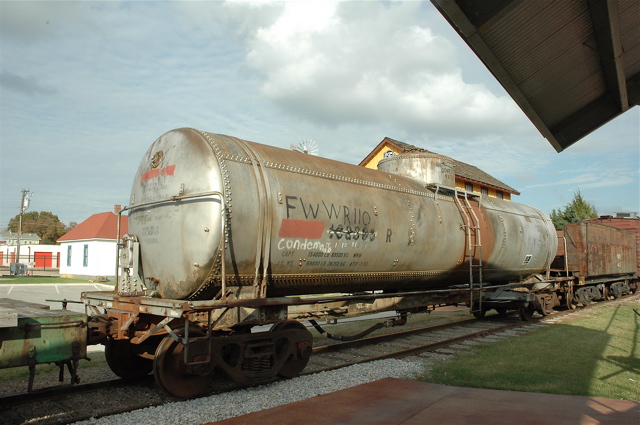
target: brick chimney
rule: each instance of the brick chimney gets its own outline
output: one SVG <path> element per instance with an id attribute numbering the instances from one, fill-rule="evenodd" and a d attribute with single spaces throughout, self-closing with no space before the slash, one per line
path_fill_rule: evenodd
<path id="1" fill-rule="evenodd" d="M 122 210 L 122 206 L 117 204 L 113 206 L 115 207 L 114 208 L 113 210 L 114 214 L 118 215 L 117 214 Z"/>

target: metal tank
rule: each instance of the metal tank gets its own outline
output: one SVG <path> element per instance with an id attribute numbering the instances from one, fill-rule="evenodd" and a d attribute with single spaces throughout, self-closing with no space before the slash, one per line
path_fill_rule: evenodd
<path id="1" fill-rule="evenodd" d="M 382 290 L 391 292 L 466 284 L 480 271 L 484 282 L 514 281 L 545 270 L 556 255 L 556 233 L 548 217 L 537 209 L 516 203 L 459 192 L 451 187 L 445 159 L 428 159 L 440 169 L 429 173 L 397 170 L 393 173 L 373 170 L 313 156 L 192 129 L 181 129 L 166 133 L 153 143 L 145 155 L 136 174 L 128 207 L 130 238 L 139 243 L 141 268 L 145 282 L 163 298 L 180 299 L 209 299 L 219 295 L 220 288 L 252 288 L 250 298 L 303 294 Z"/>
<path id="2" fill-rule="evenodd" d="M 455 183 L 454 160 L 445 156 L 429 152 L 413 152 L 400 155 L 393 155 L 380 160 L 377 166 L 379 171 L 405 176 L 422 182 L 428 185 L 436 185 L 454 187 Z"/>

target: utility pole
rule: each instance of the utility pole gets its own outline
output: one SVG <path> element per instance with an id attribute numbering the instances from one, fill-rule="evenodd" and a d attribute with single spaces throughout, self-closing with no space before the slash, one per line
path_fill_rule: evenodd
<path id="1" fill-rule="evenodd" d="M 29 203 L 29 199 L 32 194 L 29 189 L 22 189 L 22 193 L 19 218 L 19 224 L 17 244 L 16 255 L 16 263 L 20 263 L 20 248 L 22 229 L 22 222 L 24 211 L 28 209 Z"/>

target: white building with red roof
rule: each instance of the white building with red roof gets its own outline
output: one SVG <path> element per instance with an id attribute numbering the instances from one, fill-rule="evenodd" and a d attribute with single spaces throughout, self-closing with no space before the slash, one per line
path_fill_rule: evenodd
<path id="1" fill-rule="evenodd" d="M 112 212 L 105 212 L 92 215 L 86 220 L 79 224 L 56 241 L 61 245 L 60 254 L 60 277 L 66 277 L 84 278 L 97 281 L 114 280 L 116 272 L 117 238 L 118 215 Z M 127 215 L 122 215 L 120 226 L 120 239 L 128 232 L 128 219 Z"/>

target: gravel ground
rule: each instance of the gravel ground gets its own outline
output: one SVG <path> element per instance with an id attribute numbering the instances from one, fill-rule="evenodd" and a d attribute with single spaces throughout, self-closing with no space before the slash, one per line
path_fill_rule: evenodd
<path id="1" fill-rule="evenodd" d="M 151 407 L 135 411 L 76 423 L 81 424 L 118 425 L 123 424 L 150 425 L 201 424 L 220 420 L 301 400 L 389 377 L 410 379 L 424 371 L 424 362 L 389 359 L 366 364 L 360 364 L 338 370 L 309 375 L 258 387 L 188 401 L 171 403 L 156 407 Z"/>

